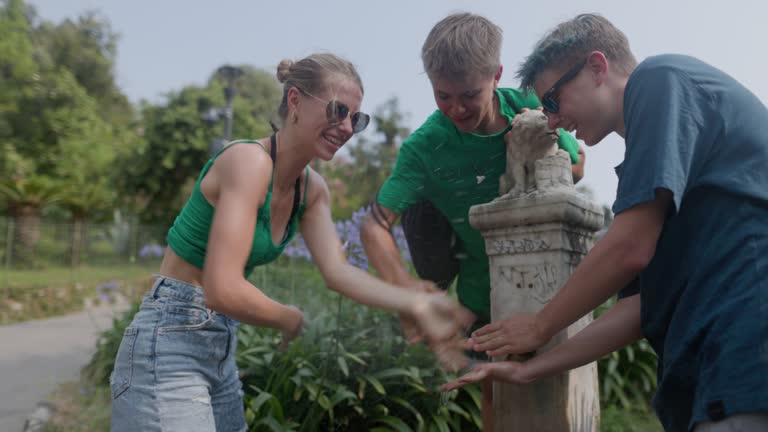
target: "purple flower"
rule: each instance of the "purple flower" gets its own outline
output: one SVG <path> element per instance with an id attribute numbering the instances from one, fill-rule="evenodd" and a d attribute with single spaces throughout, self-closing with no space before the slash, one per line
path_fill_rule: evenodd
<path id="1" fill-rule="evenodd" d="M 105 303 L 110 303 L 114 302 L 115 298 L 115 294 L 119 291 L 120 287 L 120 283 L 116 280 L 111 280 L 97 286 L 96 289 L 97 294 L 101 301 Z"/>
<path id="2" fill-rule="evenodd" d="M 402 227 L 403 226 L 399 225 L 393 228 L 392 233 L 398 248 L 399 249 L 404 260 L 411 263 L 411 258 L 410 253 L 405 235 Z"/>
<path id="3" fill-rule="evenodd" d="M 158 258 L 164 256 L 164 248 L 158 244 L 153 243 L 151 244 L 146 244 L 139 250 L 138 255 L 141 258 Z"/>
<path id="4" fill-rule="evenodd" d="M 301 235 L 297 235 L 284 249 L 284 254 L 291 258 L 300 258 L 304 259 L 308 261 L 312 261 L 311 255 L 308 249 L 304 240 Z"/>
<path id="5" fill-rule="evenodd" d="M 343 244 L 349 262 L 353 265 L 367 271 L 369 263 L 360 238 L 360 228 L 367 212 L 366 208 L 361 208 L 352 215 L 351 219 L 336 222 L 336 231 Z"/>
<path id="6" fill-rule="evenodd" d="M 364 270 L 368 270 L 369 262 L 362 244 L 360 236 L 360 229 L 365 218 L 368 212 L 367 208 L 363 207 L 355 212 L 349 220 L 340 220 L 335 223 L 336 232 L 341 241 L 348 259 L 349 263 Z M 287 245 L 284 251 L 285 255 L 291 258 L 300 258 L 311 261 L 311 255 L 303 238 L 298 234 L 293 241 Z M 398 247 L 407 261 L 411 260 L 404 234 L 402 229 L 399 225 L 392 232 Z"/>

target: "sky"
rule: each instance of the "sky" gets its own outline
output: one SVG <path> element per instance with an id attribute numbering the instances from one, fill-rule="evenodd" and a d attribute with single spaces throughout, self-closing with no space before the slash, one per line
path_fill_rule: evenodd
<path id="1" fill-rule="evenodd" d="M 184 85 L 202 85 L 216 68 L 225 63 L 251 64 L 273 73 L 280 60 L 287 58 L 297 60 L 314 52 L 331 52 L 345 57 L 357 65 L 365 86 L 362 111 L 370 112 L 393 96 L 398 97 L 401 110 L 408 113 L 407 126 L 415 130 L 436 108 L 429 81 L 424 73 L 420 57 L 421 46 L 432 26 L 451 12 L 465 11 L 485 15 L 503 29 L 502 63 L 505 69 L 499 86 L 517 87 L 516 69 L 538 39 L 557 24 L 585 11 L 603 14 L 625 33 L 638 60 L 661 53 L 679 53 L 695 56 L 732 75 L 766 103 L 768 99 L 768 24 L 768 3 L 764 0 L 653 0 L 633 1 L 611 0 L 545 0 L 536 2 L 489 0 L 397 0 L 375 1 L 323 0 L 216 0 L 26 0 L 36 7 L 40 16 L 53 21 L 74 18 L 88 10 L 97 10 L 108 19 L 119 34 L 116 74 L 118 84 L 133 102 L 145 99 L 155 103 L 162 102 L 165 93 L 181 89 Z M 617 181 L 613 168 L 624 158 L 624 141 L 612 134 L 596 146 L 587 149 L 586 175 L 583 182 L 594 191 L 596 202 L 611 205 L 615 197 Z"/>

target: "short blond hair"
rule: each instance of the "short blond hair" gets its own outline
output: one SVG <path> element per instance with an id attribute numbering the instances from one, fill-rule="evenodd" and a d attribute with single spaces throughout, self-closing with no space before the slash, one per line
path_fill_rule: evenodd
<path id="1" fill-rule="evenodd" d="M 421 55 L 425 70 L 430 79 L 438 78 L 459 79 L 474 73 L 478 73 L 488 76 L 496 73 L 500 65 L 500 55 L 502 39 L 502 29 L 484 17 L 469 13 L 457 13 L 448 16 L 440 21 L 432 28 L 423 45 Z"/>

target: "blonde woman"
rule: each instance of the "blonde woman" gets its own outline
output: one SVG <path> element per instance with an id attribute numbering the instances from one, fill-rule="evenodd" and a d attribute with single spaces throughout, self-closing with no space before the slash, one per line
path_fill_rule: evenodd
<path id="1" fill-rule="evenodd" d="M 286 60 L 279 65 L 277 76 L 283 84 L 283 98 L 278 111 L 284 126 L 271 137 L 233 142 L 213 157 L 203 169 L 190 198 L 168 233 L 168 246 L 157 280 L 122 339 L 111 380 L 113 400 L 112 431 L 171 431 L 230 432 L 246 430 L 240 384 L 234 360 L 237 322 L 281 330 L 284 344 L 299 335 L 304 316 L 299 309 L 272 301 L 246 279 L 254 267 L 274 261 L 299 229 L 328 287 L 356 301 L 409 316 L 435 342 L 456 336 L 461 308 L 447 297 L 404 289 L 381 281 L 348 264 L 331 218 L 329 192 L 325 181 L 307 165 L 314 157 L 329 161 L 340 147 L 369 124 L 369 115 L 359 112 L 364 90 L 354 65 L 331 54 L 314 54 L 295 63 Z"/>

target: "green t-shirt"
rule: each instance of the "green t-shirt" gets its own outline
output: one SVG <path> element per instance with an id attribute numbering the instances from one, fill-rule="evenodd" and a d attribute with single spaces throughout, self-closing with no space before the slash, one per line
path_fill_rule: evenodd
<path id="1" fill-rule="evenodd" d="M 489 202 L 498 197 L 499 177 L 506 171 L 506 145 L 503 137 L 509 128 L 493 135 L 485 136 L 460 132 L 438 109 L 426 121 L 403 142 L 393 171 L 382 187 L 376 200 L 379 204 L 400 214 L 415 203 L 428 199 L 449 220 L 457 236 L 460 263 L 457 285 L 458 299 L 484 322 L 490 321 L 490 289 L 489 266 L 482 235 L 470 226 L 468 215 L 471 206 Z M 535 94 L 516 89 L 501 88 L 497 90 L 501 114 L 510 120 L 524 108 L 538 109 L 540 103 Z M 578 142 L 569 134 L 561 130 L 559 146 L 570 154 L 573 163 L 578 162 Z"/>

